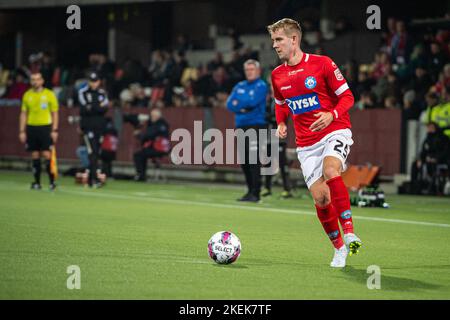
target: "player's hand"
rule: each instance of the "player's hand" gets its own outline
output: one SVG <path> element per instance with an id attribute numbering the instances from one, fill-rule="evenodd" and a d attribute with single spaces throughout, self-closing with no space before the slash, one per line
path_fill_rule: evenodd
<path id="1" fill-rule="evenodd" d="M 279 124 L 278 123 L 277 132 L 276 130 L 276 135 L 281 139 L 283 139 L 287 137 L 287 127 L 285 123 L 283 122 Z"/>
<path id="2" fill-rule="evenodd" d="M 20 132 L 19 135 L 19 139 L 21 143 L 25 143 L 26 141 L 26 133 L 24 132 Z"/>
<path id="3" fill-rule="evenodd" d="M 56 131 L 52 131 L 51 134 L 51 138 L 54 144 L 56 144 L 58 137 L 58 133 Z"/>
<path id="4" fill-rule="evenodd" d="M 319 112 L 316 114 L 314 114 L 314 116 L 319 118 L 308 128 L 312 131 L 315 132 L 320 131 L 324 129 L 328 126 L 330 125 L 334 118 L 332 113 L 330 112 Z"/>

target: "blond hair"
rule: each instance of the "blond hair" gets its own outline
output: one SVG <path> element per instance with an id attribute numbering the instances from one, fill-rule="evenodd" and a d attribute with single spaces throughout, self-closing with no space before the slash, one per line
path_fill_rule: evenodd
<path id="1" fill-rule="evenodd" d="M 288 36 L 292 36 L 292 33 L 296 32 L 300 34 L 301 37 L 302 33 L 302 30 L 299 23 L 296 21 L 292 19 L 288 18 L 284 18 L 272 24 L 267 26 L 268 33 L 272 33 L 280 29 L 283 29 Z"/>

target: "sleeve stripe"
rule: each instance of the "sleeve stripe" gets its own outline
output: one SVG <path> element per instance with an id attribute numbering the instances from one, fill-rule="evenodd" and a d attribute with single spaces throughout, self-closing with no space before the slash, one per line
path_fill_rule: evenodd
<path id="1" fill-rule="evenodd" d="M 333 110 L 333 111 L 335 115 L 335 119 L 338 119 L 338 114 L 337 110 Z"/>
<path id="2" fill-rule="evenodd" d="M 339 87 L 335 92 L 336 96 L 338 96 L 344 92 L 345 90 L 349 89 L 349 87 L 347 83 L 345 83 Z"/>
<path id="3" fill-rule="evenodd" d="M 83 87 L 85 88 L 81 88 L 78 92 L 78 94 L 79 102 L 83 105 L 85 105 L 87 103 L 85 99 L 84 98 L 84 92 L 87 91 L 87 87 Z"/>
<path id="4" fill-rule="evenodd" d="M 275 103 L 279 105 L 281 105 L 285 103 L 285 100 L 279 100 L 275 98 L 274 99 Z"/>

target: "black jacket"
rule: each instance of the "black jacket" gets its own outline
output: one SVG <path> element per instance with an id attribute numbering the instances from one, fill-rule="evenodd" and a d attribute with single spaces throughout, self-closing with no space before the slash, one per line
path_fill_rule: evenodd
<path id="1" fill-rule="evenodd" d="M 169 125 L 165 119 L 161 118 L 155 122 L 152 122 L 150 119 L 147 123 L 147 127 L 145 131 L 146 132 L 141 133 L 138 137 L 141 141 L 142 144 L 150 140 L 154 140 L 158 137 L 164 137 L 169 138 Z"/>
<path id="2" fill-rule="evenodd" d="M 104 116 L 108 110 L 108 106 L 109 102 L 106 92 L 102 89 L 93 90 L 88 86 L 81 88 L 78 92 L 78 98 L 80 106 L 80 126 L 83 131 L 88 130 L 104 130 L 106 123 L 105 117 Z"/>
<path id="3" fill-rule="evenodd" d="M 447 136 L 440 132 L 434 133 L 428 133 L 423 143 L 421 152 L 420 157 L 422 162 L 426 162 L 426 157 L 431 158 L 436 160 L 440 164 L 445 164 L 449 162 L 450 155 L 449 154 L 450 142 Z"/>

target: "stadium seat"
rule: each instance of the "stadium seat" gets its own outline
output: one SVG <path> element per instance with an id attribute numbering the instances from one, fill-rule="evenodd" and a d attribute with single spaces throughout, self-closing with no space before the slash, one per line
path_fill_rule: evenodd
<path id="1" fill-rule="evenodd" d="M 380 171 L 380 166 L 372 166 L 366 165 L 362 166 L 352 165 L 344 172 L 343 171 L 342 177 L 347 188 L 352 191 L 357 191 L 362 188 L 371 185 L 375 180 Z"/>

